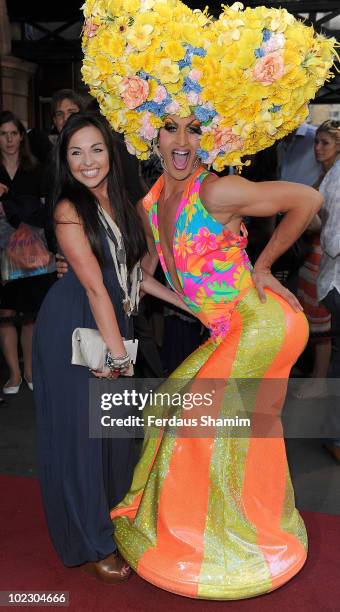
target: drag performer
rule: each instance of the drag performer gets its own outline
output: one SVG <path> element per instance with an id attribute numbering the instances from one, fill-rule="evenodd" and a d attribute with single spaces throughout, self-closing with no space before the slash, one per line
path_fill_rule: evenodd
<path id="1" fill-rule="evenodd" d="M 237 176 L 218 178 L 206 168 L 222 169 L 227 165 L 241 166 L 243 157 L 266 147 L 298 126 L 308 113 L 306 104 L 327 77 L 331 68 L 334 42 L 319 36 L 283 10 L 261 8 L 243 10 L 239 3 L 224 9 L 217 21 L 174 0 L 86 1 L 85 14 L 83 76 L 114 129 L 123 132 L 129 151 L 146 160 L 153 149 L 160 157 L 165 172 L 142 202 L 151 253 L 156 250 L 170 285 L 210 331 L 210 339 L 187 359 L 171 377 L 178 389 L 190 380 L 190 391 L 213 379 L 223 380 L 208 414 L 222 419 L 245 412 L 252 418 L 248 434 L 213 427 L 198 437 L 179 424 L 171 433 L 167 427 L 155 437 L 147 436 L 129 494 L 111 511 L 119 551 L 140 576 L 161 588 L 190 597 L 212 599 L 240 599 L 268 592 L 285 583 L 300 570 L 306 560 L 307 540 L 304 524 L 296 508 L 280 426 L 274 435 L 266 437 L 261 416 L 266 409 L 272 416 L 280 412 L 291 367 L 305 346 L 308 332 L 306 320 L 296 299 L 270 273 L 271 264 L 297 239 L 323 203 L 320 194 L 308 187 L 284 183 L 253 184 Z M 270 216 L 280 212 L 287 213 L 252 270 L 246 252 L 247 239 L 242 216 Z M 178 423 L 189 413 L 179 407 L 172 412 Z M 237 394 L 232 382 L 239 378 Z"/>

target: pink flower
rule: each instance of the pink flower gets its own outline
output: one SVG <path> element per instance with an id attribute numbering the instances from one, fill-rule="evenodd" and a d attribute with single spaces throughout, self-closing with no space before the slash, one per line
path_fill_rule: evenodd
<path id="1" fill-rule="evenodd" d="M 98 29 L 99 25 L 98 25 L 94 23 L 89 19 L 85 21 L 84 31 L 85 35 L 89 38 L 91 38 L 95 36 Z"/>
<path id="2" fill-rule="evenodd" d="M 125 144 L 128 151 L 131 155 L 136 155 L 136 150 L 132 145 L 126 138 L 125 140 Z"/>
<path id="3" fill-rule="evenodd" d="M 212 250 L 217 248 L 216 240 L 216 236 L 210 232 L 208 228 L 202 227 L 198 233 L 194 238 L 194 248 L 196 253 L 203 253 L 206 249 Z"/>
<path id="4" fill-rule="evenodd" d="M 157 103 L 161 103 L 166 99 L 167 95 L 167 91 L 165 87 L 160 85 L 156 87 L 154 98 L 153 96 L 153 101 Z"/>
<path id="5" fill-rule="evenodd" d="M 214 147 L 216 149 L 221 149 L 226 152 L 237 150 L 241 149 L 243 145 L 243 139 L 233 133 L 231 128 L 225 128 L 217 128 L 212 131 L 215 140 Z"/>
<path id="6" fill-rule="evenodd" d="M 146 140 L 151 140 L 157 136 L 157 131 L 152 125 L 150 122 L 150 113 L 146 112 L 143 117 L 142 122 L 142 126 L 140 130 L 140 135 Z"/>
<path id="7" fill-rule="evenodd" d="M 188 101 L 191 106 L 195 106 L 199 103 L 200 97 L 199 99 L 199 94 L 193 91 L 190 91 L 187 96 Z"/>
<path id="8" fill-rule="evenodd" d="M 131 77 L 125 77 L 122 81 L 120 85 L 121 95 L 128 109 L 133 109 L 141 105 L 147 98 L 149 91 L 149 87 L 148 82 L 136 76 Z"/>
<path id="9" fill-rule="evenodd" d="M 179 102 L 173 101 L 165 107 L 165 111 L 169 114 L 171 115 L 175 115 L 179 110 L 180 107 L 178 103 Z"/>
<path id="10" fill-rule="evenodd" d="M 188 75 L 190 79 L 195 80 L 193 81 L 198 81 L 201 76 L 202 72 L 196 69 L 192 69 L 189 73 Z"/>
<path id="11" fill-rule="evenodd" d="M 209 152 L 209 155 L 205 163 L 209 164 L 208 165 L 212 164 L 215 160 L 219 152 L 219 150 L 218 149 L 214 149 Z"/>
<path id="12" fill-rule="evenodd" d="M 253 76 L 254 80 L 260 82 L 265 86 L 269 85 L 284 75 L 284 61 L 281 55 L 277 52 L 273 52 L 263 57 L 257 61 L 253 70 Z"/>
<path id="13" fill-rule="evenodd" d="M 285 42 L 285 38 L 283 34 L 282 33 L 278 33 L 276 34 L 271 36 L 271 37 L 267 42 L 263 44 L 263 48 L 267 54 L 268 54 L 283 48 Z"/>

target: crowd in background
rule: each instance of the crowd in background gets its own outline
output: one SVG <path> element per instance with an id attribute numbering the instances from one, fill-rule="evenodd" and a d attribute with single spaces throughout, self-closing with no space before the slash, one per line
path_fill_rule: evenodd
<path id="1" fill-rule="evenodd" d="M 23 380 L 33 390 L 31 356 L 34 321 L 46 294 L 57 278 L 55 256 L 57 249 L 48 213 L 48 205 L 51 165 L 55 141 L 70 116 L 85 109 L 84 100 L 73 90 L 60 90 L 52 97 L 51 116 L 54 135 L 35 129 L 26 130 L 15 114 L 5 110 L 0 115 L 0 246 L 1 251 L 0 338 L 2 353 L 8 369 L 8 379 L 3 388 L 4 395 L 19 393 Z M 316 216 L 299 240 L 274 265 L 274 274 L 298 296 L 309 322 L 311 335 L 308 347 L 298 364 L 300 376 L 309 376 L 313 379 L 308 387 L 303 386 L 295 392 L 298 398 L 321 397 L 326 393 L 325 377 L 340 377 L 340 122 L 328 120 L 317 128 L 306 123 L 278 144 L 257 154 L 243 170 L 242 175 L 254 181 L 283 180 L 311 185 L 322 192 L 325 202 L 320 214 Z M 134 321 L 135 332 L 141 341 L 136 372 L 137 376 L 160 377 L 170 372 L 206 338 L 200 323 L 192 316 L 169 307 L 147 296 L 142 300 L 139 312 Z M 145 195 L 162 171 L 157 157 L 142 163 L 128 153 L 120 135 L 116 134 L 115 140 L 127 193 L 134 205 Z M 274 218 L 248 218 L 249 237 L 248 252 L 253 263 L 281 220 L 279 215 Z M 340 461 L 340 440 L 332 445 L 334 457 Z M 95 102 L 91 100 L 86 109 L 93 113 L 99 112 Z M 158 277 L 165 283 L 161 271 L 157 271 Z"/>

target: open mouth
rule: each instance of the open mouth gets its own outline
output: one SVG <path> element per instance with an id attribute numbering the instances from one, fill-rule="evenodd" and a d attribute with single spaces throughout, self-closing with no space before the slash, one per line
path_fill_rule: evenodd
<path id="1" fill-rule="evenodd" d="M 186 167 L 188 163 L 190 153 L 191 152 L 187 151 L 174 150 L 172 153 L 173 164 L 177 170 L 184 170 Z"/>

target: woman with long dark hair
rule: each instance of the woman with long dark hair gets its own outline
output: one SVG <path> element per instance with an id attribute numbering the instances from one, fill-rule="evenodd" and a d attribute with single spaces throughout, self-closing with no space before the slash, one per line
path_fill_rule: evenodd
<path id="1" fill-rule="evenodd" d="M 22 382 L 18 353 L 18 333 L 12 317 L 20 313 L 24 315 L 20 336 L 24 365 L 24 378 L 32 391 L 32 369 L 31 360 L 34 319 L 49 288 L 55 280 L 55 266 L 54 257 L 45 250 L 46 265 L 31 265 L 27 267 L 19 264 L 20 260 L 15 244 L 20 248 L 20 240 L 15 238 L 17 230 L 26 232 L 26 252 L 28 256 L 35 256 L 29 245 L 33 240 L 44 249 L 45 236 L 43 230 L 46 218 L 44 207 L 40 199 L 41 191 L 41 175 L 40 168 L 30 151 L 25 128 L 16 115 L 9 111 L 2 111 L 0 115 L 0 196 L 1 200 L 0 223 L 0 240 L 2 251 L 2 280 L 0 314 L 2 321 L 0 327 L 1 346 L 9 371 L 9 379 L 2 390 L 6 394 L 17 394 Z M 13 246 L 12 257 L 8 256 L 7 248 L 10 240 Z"/>
<path id="2" fill-rule="evenodd" d="M 117 553 L 109 509 L 123 498 L 130 484 L 134 462 L 134 448 L 132 439 L 105 439 L 89 438 L 89 372 L 87 368 L 71 364 L 73 330 L 78 327 L 98 329 L 110 351 L 110 366 L 94 374 L 99 377 L 114 377 L 129 364 L 122 338 L 130 336 L 120 279 L 110 248 L 103 218 L 114 224 L 122 239 L 121 248 L 126 254 L 127 274 L 133 272 L 146 247 L 144 233 L 135 209 L 129 202 L 123 190 L 110 129 L 102 118 L 88 114 L 74 114 L 68 121 L 59 137 L 54 154 L 54 185 L 52 191 L 52 211 L 58 245 L 68 262 L 68 271 L 48 294 L 39 313 L 34 340 L 34 379 L 37 414 L 40 478 L 47 521 L 53 543 L 64 564 L 68 566 L 81 566 L 101 580 L 112 584 L 127 579 L 130 570 Z M 178 304 L 182 301 L 155 281 L 146 279 L 143 283 L 143 289 Z"/>

